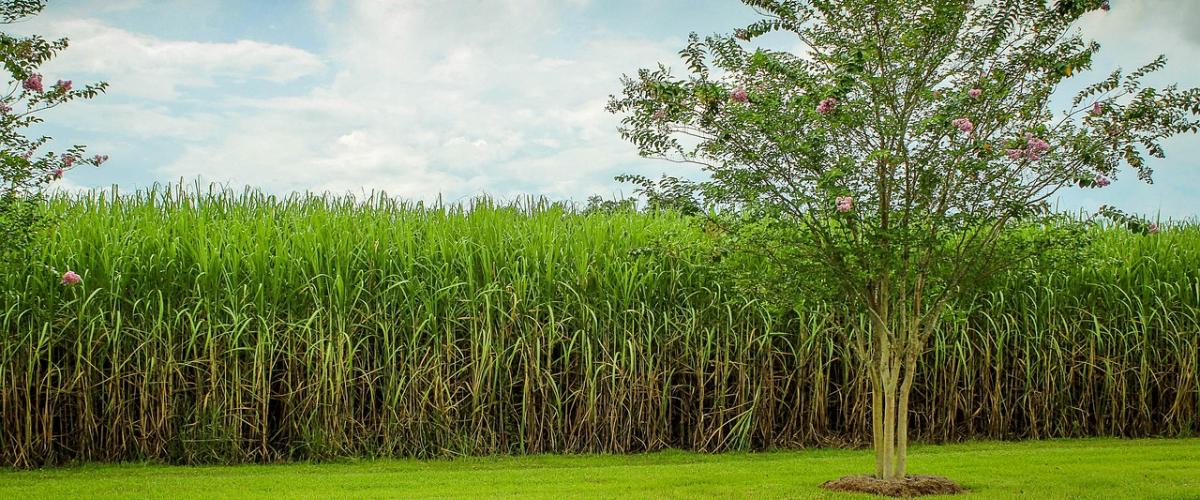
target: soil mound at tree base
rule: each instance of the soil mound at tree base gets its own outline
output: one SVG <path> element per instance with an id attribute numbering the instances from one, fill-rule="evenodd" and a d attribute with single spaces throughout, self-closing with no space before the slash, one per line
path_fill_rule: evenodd
<path id="1" fill-rule="evenodd" d="M 918 475 L 908 476 L 902 479 L 886 480 L 867 475 L 845 476 L 839 479 L 825 482 L 820 486 L 828 490 L 842 492 L 865 493 L 895 497 L 912 497 L 928 495 L 945 495 L 962 493 L 966 490 L 954 482 L 946 478 L 938 476 Z"/>

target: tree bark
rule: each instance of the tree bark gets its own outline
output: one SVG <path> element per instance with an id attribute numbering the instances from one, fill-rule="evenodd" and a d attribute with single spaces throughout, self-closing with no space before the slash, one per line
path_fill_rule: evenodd
<path id="1" fill-rule="evenodd" d="M 914 353 L 909 353 L 907 357 L 904 369 L 903 382 L 900 388 L 899 396 L 900 400 L 899 409 L 900 414 L 897 423 L 897 435 L 895 471 L 895 477 L 902 478 L 906 476 L 907 455 L 909 398 L 915 376 L 917 357 Z"/>
<path id="2" fill-rule="evenodd" d="M 873 367 L 867 367 L 870 374 L 872 398 L 872 404 L 871 408 L 872 416 L 872 424 L 873 444 L 876 460 L 876 469 L 875 476 L 882 478 L 885 474 L 885 464 L 883 459 L 884 447 L 883 448 L 884 439 L 883 404 L 881 376 L 879 371 Z"/>
<path id="3" fill-rule="evenodd" d="M 882 465 L 884 472 L 883 479 L 893 479 L 892 474 L 894 470 L 896 418 L 896 405 L 895 388 L 891 381 L 891 374 L 887 372 L 884 381 L 884 441 L 883 452 L 884 460 Z"/>

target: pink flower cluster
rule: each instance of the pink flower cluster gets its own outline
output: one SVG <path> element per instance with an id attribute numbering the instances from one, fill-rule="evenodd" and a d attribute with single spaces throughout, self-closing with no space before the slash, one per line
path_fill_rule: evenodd
<path id="1" fill-rule="evenodd" d="M 63 154 L 62 157 L 63 164 L 67 167 L 71 167 L 75 160 L 74 156 L 69 154 Z"/>
<path id="2" fill-rule="evenodd" d="M 967 118 L 963 117 L 952 120 L 952 125 L 959 129 L 962 133 L 971 133 L 974 129 L 974 124 Z"/>
<path id="3" fill-rule="evenodd" d="M 740 103 L 744 103 L 748 102 L 748 95 L 746 91 L 741 87 L 737 87 L 731 94 L 731 98 L 735 101 Z"/>
<path id="4" fill-rule="evenodd" d="M 844 213 L 849 212 L 853 207 L 853 198 L 849 196 L 840 196 L 836 198 L 836 211 Z"/>
<path id="5" fill-rule="evenodd" d="M 106 155 L 102 155 L 96 154 L 92 159 L 92 160 L 96 166 L 98 166 L 108 160 L 109 157 Z"/>
<path id="6" fill-rule="evenodd" d="M 1094 180 L 1094 184 L 1098 187 L 1102 188 L 1107 186 L 1111 184 L 1111 182 L 1107 177 L 1103 176 L 1096 176 Z"/>
<path id="7" fill-rule="evenodd" d="M 973 98 L 977 98 L 981 96 L 982 92 L 982 90 L 978 88 L 973 88 L 968 91 L 968 95 Z"/>
<path id="8" fill-rule="evenodd" d="M 1033 136 L 1027 133 L 1026 136 L 1026 147 L 1023 149 L 1007 149 L 1006 154 L 1010 160 L 1018 160 L 1024 157 L 1037 162 L 1043 155 L 1049 151 L 1050 145 L 1044 140 Z"/>
<path id="9" fill-rule="evenodd" d="M 1091 112 L 1092 115 L 1097 116 L 1103 113 L 1103 107 L 1101 103 L 1097 101 L 1093 105 Z"/>
<path id="10" fill-rule="evenodd" d="M 44 91 L 42 76 L 36 73 L 29 76 L 23 83 L 23 88 L 26 90 L 32 91 L 40 93 Z"/>
<path id="11" fill-rule="evenodd" d="M 76 285 L 82 283 L 82 278 L 77 273 L 67 270 L 63 275 L 61 281 L 61 285 L 66 286 Z"/>
<path id="12" fill-rule="evenodd" d="M 1029 134 L 1027 134 L 1027 141 L 1026 154 L 1030 160 L 1036 161 L 1040 159 L 1040 157 L 1049 151 L 1050 145 L 1044 139 L 1033 137 Z"/>
<path id="13" fill-rule="evenodd" d="M 69 92 L 72 88 L 72 80 L 58 80 L 55 87 L 59 90 L 63 92 Z"/>
<path id="14" fill-rule="evenodd" d="M 9 104 L 4 102 L 0 102 L 0 113 L 2 113 L 6 114 L 12 111 L 12 108 Z"/>
<path id="15" fill-rule="evenodd" d="M 52 176 L 54 180 L 59 180 L 63 178 L 64 174 L 64 169 L 60 167 L 59 167 L 54 170 Z"/>
<path id="16" fill-rule="evenodd" d="M 834 111 L 838 103 L 837 99 L 833 97 L 826 97 L 821 101 L 816 108 L 817 113 L 826 114 L 830 113 Z"/>

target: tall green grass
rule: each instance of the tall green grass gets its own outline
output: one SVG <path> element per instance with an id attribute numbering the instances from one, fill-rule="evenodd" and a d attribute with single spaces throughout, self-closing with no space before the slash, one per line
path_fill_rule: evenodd
<path id="1" fill-rule="evenodd" d="M 583 214 L 535 199 L 500 206 L 484 199 L 465 206 L 405 204 L 387 198 L 271 197 L 260 193 L 159 188 L 125 196 L 102 193 L 50 201 L 64 219 L 29 258 L 0 270 L 0 464 L 27 466 L 82 460 L 150 459 L 186 463 L 260 461 L 347 456 L 450 456 L 463 454 L 633 451 L 674 447 L 702 450 L 751 449 L 865 442 L 868 434 L 867 384 L 844 342 L 845 327 L 822 307 L 782 315 L 732 292 L 696 258 L 642 250 L 662 238 L 704 238 L 689 220 L 670 214 Z M 931 346 L 914 392 L 914 435 L 925 440 L 1110 435 L 1195 434 L 1200 400 L 1199 229 L 1184 225 L 1150 238 L 1106 230 L 1095 244 L 1107 260 L 1086 268 L 1008 280 L 989 293 L 982 308 L 946 330 Z M 69 268 L 83 275 L 83 285 L 63 288 L 57 276 Z"/>

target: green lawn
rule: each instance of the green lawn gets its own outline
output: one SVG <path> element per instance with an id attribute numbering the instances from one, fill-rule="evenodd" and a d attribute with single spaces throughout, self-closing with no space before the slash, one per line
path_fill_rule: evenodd
<path id="1" fill-rule="evenodd" d="M 834 497 L 817 487 L 823 480 L 866 471 L 871 465 L 869 451 L 809 450 L 804 451 L 710 455 L 676 452 L 620 456 L 554 456 L 471 458 L 441 461 L 385 460 L 313 464 L 181 467 L 139 464 L 99 465 L 32 471 L 0 471 L 0 498 L 114 498 L 137 497 L 206 498 L 280 497 L 297 498 L 443 497 L 536 497 L 559 498 L 663 497 L 774 498 Z M 911 451 L 911 472 L 946 475 L 971 489 L 970 497 L 1093 498 L 1200 498 L 1200 439 L 1127 440 L 1092 439 L 1009 443 L 985 443 L 917 447 Z"/>

